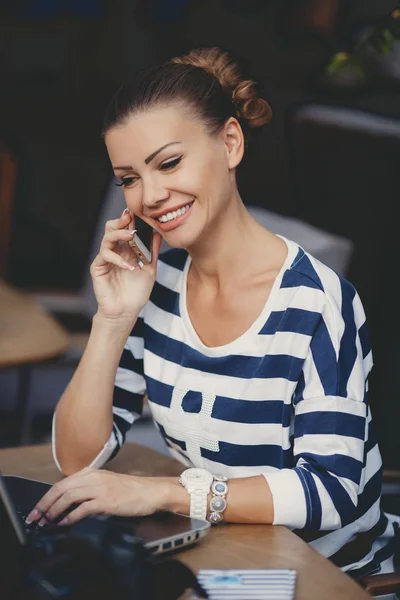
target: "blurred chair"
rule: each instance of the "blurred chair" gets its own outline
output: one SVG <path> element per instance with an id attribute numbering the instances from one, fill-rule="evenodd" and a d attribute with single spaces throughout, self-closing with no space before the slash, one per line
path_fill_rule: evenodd
<path id="1" fill-rule="evenodd" d="M 298 213 L 308 223 L 351 240 L 354 249 L 348 267 L 347 277 L 356 287 L 366 310 L 371 337 L 375 364 L 370 377 L 370 397 L 375 427 L 383 458 L 384 470 L 383 509 L 400 515 L 400 408 L 398 384 L 396 374 L 400 357 L 398 342 L 400 334 L 397 294 L 394 287 L 398 271 L 398 235 L 396 218 L 400 180 L 400 121 L 350 108 L 318 105 L 301 105 L 291 110 L 288 115 L 287 126 L 292 176 Z M 383 593 L 400 587 L 400 576 L 387 586 L 387 576 L 376 576 L 365 582 L 371 594 Z"/>

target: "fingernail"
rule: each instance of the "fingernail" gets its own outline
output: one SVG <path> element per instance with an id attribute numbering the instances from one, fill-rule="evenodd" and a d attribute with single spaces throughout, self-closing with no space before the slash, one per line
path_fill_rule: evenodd
<path id="1" fill-rule="evenodd" d="M 141 261 L 139 261 L 138 264 L 141 269 L 143 269 L 144 265 L 145 264 Z"/>
<path id="2" fill-rule="evenodd" d="M 39 527 L 43 527 L 44 525 L 48 524 L 48 523 L 47 519 L 43 517 L 39 522 L 38 525 Z"/>
<path id="3" fill-rule="evenodd" d="M 129 209 L 127 208 L 125 208 L 121 216 L 122 217 L 127 213 L 129 213 Z"/>
<path id="4" fill-rule="evenodd" d="M 131 230 L 126 233 L 129 233 L 130 235 L 134 235 L 136 232 L 136 230 Z"/>
<path id="5" fill-rule="evenodd" d="M 40 513 L 37 509 L 33 509 L 26 518 L 25 520 L 26 524 L 30 524 L 34 521 L 39 517 Z"/>
<path id="6" fill-rule="evenodd" d="M 68 524 L 68 519 L 66 516 L 65 518 L 61 520 L 58 524 L 60 526 Z"/>
<path id="7" fill-rule="evenodd" d="M 133 266 L 125 262 L 123 264 L 125 268 L 126 268 L 132 271 L 135 269 L 135 266 Z"/>

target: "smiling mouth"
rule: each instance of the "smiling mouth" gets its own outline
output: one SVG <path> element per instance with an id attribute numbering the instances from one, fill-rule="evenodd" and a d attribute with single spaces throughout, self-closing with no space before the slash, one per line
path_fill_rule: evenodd
<path id="1" fill-rule="evenodd" d="M 193 201 L 175 211 L 169 212 L 157 218 L 157 220 L 161 223 L 166 223 L 175 219 L 186 213 L 190 208 L 194 202 L 194 199 Z"/>

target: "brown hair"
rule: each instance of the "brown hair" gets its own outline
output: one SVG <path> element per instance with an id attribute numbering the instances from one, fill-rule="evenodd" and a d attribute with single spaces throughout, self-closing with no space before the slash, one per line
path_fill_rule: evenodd
<path id="1" fill-rule="evenodd" d="M 103 125 L 103 135 L 113 127 L 126 121 L 131 115 L 154 106 L 170 104 L 177 101 L 195 110 L 206 125 L 210 133 L 214 134 L 221 130 L 226 121 L 232 116 L 237 118 L 241 125 L 247 141 L 249 130 L 269 123 L 272 113 L 270 105 L 258 95 L 255 82 L 249 79 L 244 78 L 238 65 L 228 53 L 217 47 L 195 49 L 183 56 L 174 58 L 164 64 L 156 65 L 140 71 L 127 83 L 117 90 L 106 112 Z"/>

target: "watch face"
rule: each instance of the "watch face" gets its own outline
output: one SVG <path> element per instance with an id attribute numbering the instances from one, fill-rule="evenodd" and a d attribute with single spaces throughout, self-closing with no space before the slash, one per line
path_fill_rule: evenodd
<path id="1" fill-rule="evenodd" d="M 204 469 L 200 468 L 191 468 L 184 472 L 185 478 L 192 483 L 199 482 L 211 482 L 213 478 L 209 472 Z"/>

